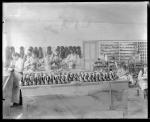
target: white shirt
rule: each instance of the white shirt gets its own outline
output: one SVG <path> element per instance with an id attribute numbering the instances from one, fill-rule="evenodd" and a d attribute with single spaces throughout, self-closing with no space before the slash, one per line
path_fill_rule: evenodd
<path id="1" fill-rule="evenodd" d="M 138 75 L 138 80 L 140 81 L 142 78 L 142 71 L 141 69 Z"/>
<path id="2" fill-rule="evenodd" d="M 130 82 L 134 83 L 134 81 L 132 75 L 129 74 L 128 77 Z"/>
<path id="3" fill-rule="evenodd" d="M 104 60 L 107 61 L 108 61 L 108 59 L 107 55 L 105 55 Z"/>
<path id="4" fill-rule="evenodd" d="M 79 55 L 76 55 L 76 63 L 79 64 L 80 64 L 80 60 Z"/>
<path id="5" fill-rule="evenodd" d="M 11 65 L 14 66 L 14 70 L 18 72 L 23 72 L 23 69 L 24 63 L 23 59 L 19 58 L 17 59 L 19 60 L 12 61 Z"/>
<path id="6" fill-rule="evenodd" d="M 24 67 L 26 67 L 30 65 L 32 58 L 33 57 L 28 56 L 26 61 L 25 62 Z"/>
<path id="7" fill-rule="evenodd" d="M 138 75 L 139 85 L 142 90 L 146 89 L 147 87 L 147 80 L 143 80 L 143 77 L 141 69 Z"/>
<path id="8" fill-rule="evenodd" d="M 74 62 L 75 62 L 77 57 L 76 56 L 75 54 L 70 54 L 69 61 Z"/>

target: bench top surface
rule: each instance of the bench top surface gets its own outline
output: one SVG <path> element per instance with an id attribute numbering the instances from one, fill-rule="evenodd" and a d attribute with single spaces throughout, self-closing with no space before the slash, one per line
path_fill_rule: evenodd
<path id="1" fill-rule="evenodd" d="M 44 86 L 49 87 L 62 87 L 75 86 L 79 86 L 92 85 L 105 84 L 112 83 L 110 84 L 120 83 L 118 84 L 123 83 L 129 84 L 128 83 L 128 81 L 126 80 L 117 80 L 115 81 L 110 81 L 96 82 L 87 82 L 81 83 L 71 84 L 73 83 L 67 84 L 60 84 L 46 85 L 36 85 L 32 86 L 34 85 L 28 86 L 20 86 L 23 88 L 27 88 L 40 87 L 46 87 Z"/>

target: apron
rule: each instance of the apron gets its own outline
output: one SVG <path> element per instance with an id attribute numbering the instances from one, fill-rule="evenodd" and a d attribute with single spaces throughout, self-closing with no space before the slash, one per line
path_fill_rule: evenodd
<path id="1" fill-rule="evenodd" d="M 75 58 L 74 60 L 75 56 L 74 55 L 70 55 L 68 60 L 69 62 L 68 61 L 69 69 L 72 69 L 74 64 L 74 62 Z"/>
<path id="2" fill-rule="evenodd" d="M 147 85 L 147 81 L 142 79 L 142 80 L 139 81 L 139 85 L 142 91 L 143 89 L 143 91 L 148 88 Z"/>
<path id="3" fill-rule="evenodd" d="M 139 83 L 138 83 L 141 89 L 142 90 L 147 89 L 147 80 L 144 80 L 142 77 L 142 71 L 140 71 L 138 75 L 138 79 Z"/>
<path id="4" fill-rule="evenodd" d="M 22 96 L 20 87 L 21 83 L 22 74 L 15 71 L 14 73 L 13 71 L 13 80 L 12 93 L 12 97 L 11 102 L 13 103 L 17 103 L 21 105 L 22 103 Z"/>

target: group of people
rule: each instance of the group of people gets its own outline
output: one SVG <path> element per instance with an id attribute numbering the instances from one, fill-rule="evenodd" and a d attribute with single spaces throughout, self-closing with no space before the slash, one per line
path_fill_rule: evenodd
<path id="1" fill-rule="evenodd" d="M 23 76 L 23 72 L 26 71 L 33 72 L 37 70 L 39 68 L 40 71 L 40 67 L 45 66 L 46 68 L 49 67 L 47 70 L 51 70 L 53 66 L 58 66 L 62 60 L 58 54 L 59 53 L 51 53 L 50 55 L 46 55 L 44 58 L 44 54 L 42 52 L 42 48 L 39 48 L 40 52 L 36 46 L 35 48 L 31 47 L 27 50 L 27 53 L 25 53 L 25 51 L 23 47 L 20 47 L 20 53 L 15 51 L 15 48 L 13 47 L 7 47 L 6 50 L 6 54 L 4 68 L 9 71 L 12 72 L 13 78 L 13 83 L 11 87 L 12 87 L 12 96 L 11 100 L 12 106 L 11 104 L 12 108 L 14 106 L 22 105 L 21 89 L 20 86 L 21 82 L 20 82 Z M 74 55 L 76 54 L 72 53 L 69 56 L 68 54 L 67 60 L 63 61 L 67 64 L 69 64 L 68 62 L 71 60 L 74 62 L 73 60 L 75 56 Z M 72 64 L 73 65 L 74 63 L 73 62 Z M 45 71 L 45 68 L 44 69 Z"/>
<path id="2" fill-rule="evenodd" d="M 104 72 L 84 72 L 72 73 L 70 72 L 66 73 L 52 74 L 48 75 L 47 73 L 30 73 L 24 74 L 24 75 L 21 81 L 22 85 L 22 86 L 39 85 L 57 84 L 65 84 L 73 82 L 98 82 L 105 81 L 116 80 L 118 77 L 116 73 L 112 71 L 106 72 L 102 71 Z"/>
<path id="3" fill-rule="evenodd" d="M 29 71 L 35 71 L 39 69 L 39 71 L 42 66 L 43 68 L 44 66 L 45 70 L 50 70 L 59 69 L 63 67 L 64 69 L 64 66 L 70 69 L 72 69 L 76 67 L 80 62 L 81 54 L 81 48 L 78 46 L 70 46 L 66 47 L 62 46 L 57 46 L 53 51 L 51 46 L 46 47 L 48 48 L 36 47 L 31 47 L 31 46 L 27 49 L 23 48 L 25 47 L 20 47 L 20 52 L 18 52 L 20 58 L 25 59 L 24 66 L 24 70 Z M 16 52 L 15 47 L 6 47 L 6 51 L 5 62 L 5 67 L 9 67 L 11 62 L 13 61 L 13 56 Z"/>
<path id="4" fill-rule="evenodd" d="M 27 71 L 32 70 L 30 71 L 35 71 L 39 69 L 39 71 L 42 65 L 47 71 L 50 70 L 60 69 L 61 68 L 65 65 L 70 69 L 76 68 L 75 67 L 79 62 L 80 58 L 78 57 L 80 56 L 75 53 L 75 52 L 71 50 L 69 54 L 68 53 L 67 57 L 62 59 L 57 51 L 57 49 L 54 49 L 50 54 L 46 54 L 44 57 L 39 59 L 36 55 L 35 52 L 33 52 L 29 49 L 26 56 L 26 59 L 24 67 L 26 70 Z"/>
<path id="5" fill-rule="evenodd" d="M 109 61 L 99 58 L 94 62 L 93 69 L 95 71 L 97 71 L 103 69 L 107 70 L 112 69 L 113 70 L 117 70 L 118 68 L 117 62 L 115 60 L 111 60 Z"/>
<path id="6" fill-rule="evenodd" d="M 28 71 L 34 71 L 38 69 L 44 62 L 43 58 L 38 58 L 36 54 L 37 53 L 33 51 L 29 48 L 27 52 L 27 53 L 24 58 L 25 58 L 24 67 L 25 70 Z"/>
<path id="7" fill-rule="evenodd" d="M 148 78 L 147 73 L 147 65 L 145 65 L 143 66 L 135 72 L 131 72 L 130 68 L 122 68 L 118 69 L 118 73 L 117 73 L 120 78 L 121 79 L 125 79 L 129 81 L 129 86 L 130 88 L 134 87 L 138 87 L 140 89 L 136 90 L 138 91 L 138 95 L 139 95 L 139 91 L 143 92 L 144 94 L 144 99 L 147 95 L 148 89 L 147 76 Z M 136 70 L 135 68 L 134 70 Z"/>
<path id="8" fill-rule="evenodd" d="M 62 61 L 66 64 L 67 64 L 69 69 L 75 69 L 76 67 L 77 64 L 78 66 L 80 58 L 79 55 L 78 56 L 75 52 L 71 51 L 69 55 Z"/>

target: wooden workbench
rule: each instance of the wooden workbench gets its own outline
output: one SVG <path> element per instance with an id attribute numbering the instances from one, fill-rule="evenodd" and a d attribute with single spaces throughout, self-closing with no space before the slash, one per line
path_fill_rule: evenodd
<path id="1" fill-rule="evenodd" d="M 112 110 L 113 108 L 112 92 L 115 91 L 123 93 L 122 99 L 123 98 L 124 113 L 127 113 L 127 92 L 126 92 L 128 88 L 128 81 L 126 80 L 115 80 L 117 81 L 112 81 L 94 82 L 87 82 L 75 84 L 62 84 L 48 85 L 44 85 L 26 86 L 21 86 L 22 91 L 23 99 L 26 97 L 31 97 L 45 95 L 64 95 L 68 96 L 79 95 L 79 96 L 83 95 L 87 95 L 91 93 L 91 92 L 100 91 L 108 91 L 109 95 L 109 100 L 110 106 L 109 104 L 109 109 Z M 11 86 L 12 84 L 13 77 L 11 72 L 8 72 L 7 75 L 3 76 L 3 80 L 4 78 L 3 84 L 5 84 L 5 89 L 3 86 L 3 98 L 10 101 L 11 96 L 12 92 Z M 8 82 L 7 83 L 7 84 L 4 83 Z M 8 102 L 7 105 L 8 107 Z"/>
<path id="2" fill-rule="evenodd" d="M 126 80 L 115 80 L 117 81 L 112 81 L 94 82 L 87 82 L 75 84 L 61 84 L 49 85 L 45 85 L 27 86 L 22 86 L 22 91 L 23 97 L 30 97 L 46 95 L 59 95 L 72 96 L 76 96 L 87 95 L 93 92 L 98 91 L 108 91 L 109 95 L 108 94 L 109 100 L 109 104 L 108 108 L 111 110 L 113 110 L 114 107 L 113 102 L 112 96 L 112 92 L 120 92 L 122 95 L 122 105 L 124 113 L 125 114 L 127 114 L 127 110 L 128 96 L 127 97 L 128 81 Z"/>

